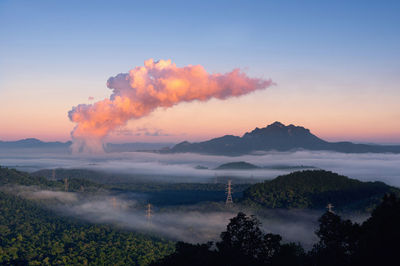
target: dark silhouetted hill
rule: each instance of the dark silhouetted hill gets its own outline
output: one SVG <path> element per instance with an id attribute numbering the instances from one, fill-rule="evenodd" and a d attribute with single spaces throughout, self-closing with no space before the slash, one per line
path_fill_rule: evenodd
<path id="1" fill-rule="evenodd" d="M 259 169 L 261 168 L 257 166 L 250 163 L 244 162 L 245 161 L 242 161 L 238 162 L 232 162 L 223 164 L 217 167 L 216 170 L 231 170 L 229 169 L 236 170 L 242 170 L 255 169 Z"/>
<path id="2" fill-rule="evenodd" d="M 72 143 L 71 141 L 63 142 L 56 141 L 54 142 L 47 142 L 34 138 L 29 138 L 15 141 L 0 141 L 0 149 L 65 149 L 63 150 L 69 149 Z M 104 145 L 105 152 L 122 152 L 145 151 L 156 151 L 165 148 L 172 147 L 175 143 L 157 143 L 135 142 L 130 143 L 108 143 Z"/>
<path id="3" fill-rule="evenodd" d="M 0 148 L 10 148 L 12 149 L 17 148 L 67 148 L 71 145 L 72 141 L 64 142 L 44 142 L 40 140 L 33 138 L 26 138 L 28 139 L 24 139 L 15 141 L 0 141 Z"/>
<path id="4" fill-rule="evenodd" d="M 347 153 L 400 153 L 400 146 L 392 145 L 355 144 L 350 142 L 328 142 L 319 138 L 310 132 L 310 130 L 300 126 L 289 125 L 287 126 L 279 122 L 276 122 L 264 128 L 257 128 L 250 132 L 246 133 L 241 137 L 228 135 L 202 142 L 192 143 L 186 141 L 178 144 L 168 150 L 164 150 L 160 152 L 182 153 L 185 152 L 209 154 L 232 155 L 238 155 L 250 153 L 258 151 L 269 151 L 273 150 L 280 151 L 286 151 L 303 149 L 304 150 L 320 150 L 333 151 Z"/>

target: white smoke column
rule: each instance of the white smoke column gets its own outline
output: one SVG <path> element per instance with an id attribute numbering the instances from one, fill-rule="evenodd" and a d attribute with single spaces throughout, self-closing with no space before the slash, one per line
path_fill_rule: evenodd
<path id="1" fill-rule="evenodd" d="M 250 78 L 244 73 L 237 69 L 225 74 L 208 74 L 203 67 L 199 65 L 194 66 L 190 65 L 180 68 L 169 60 L 156 61 L 150 59 L 144 62 L 144 66 L 135 68 L 126 73 L 122 73 L 110 78 L 107 82 L 107 87 L 114 91 L 109 99 L 105 99 L 92 104 L 81 104 L 73 108 L 69 113 L 70 120 L 77 123 L 71 134 L 73 139 L 73 150 L 94 152 L 102 150 L 102 139 L 113 130 L 126 124 L 128 120 L 146 116 L 158 107 L 171 107 L 181 102 L 189 102 L 195 100 L 206 101 L 212 98 L 223 99 L 235 96 L 240 96 L 260 89 L 264 89 L 272 85 L 273 81 L 254 78 Z"/>

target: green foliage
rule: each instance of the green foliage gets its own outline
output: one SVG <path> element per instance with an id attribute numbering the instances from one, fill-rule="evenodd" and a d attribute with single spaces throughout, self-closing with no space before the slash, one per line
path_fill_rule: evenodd
<path id="1" fill-rule="evenodd" d="M 398 261 L 398 253 L 400 242 L 400 199 L 393 194 L 387 194 L 372 213 L 371 217 L 360 225 L 347 220 L 342 220 L 339 216 L 329 212 L 325 213 L 319 220 L 320 224 L 319 230 L 316 232 L 320 240 L 314 247 L 309 256 L 313 265 L 397 265 L 394 261 Z"/>
<path id="2" fill-rule="evenodd" d="M 16 170 L 3 167 L 0 166 L 0 185 L 11 184 L 23 185 L 28 186 L 33 185 L 42 186 L 53 187 L 62 186 L 56 182 L 50 181 L 43 177 L 39 176 L 33 177 L 31 176 L 27 173 Z"/>
<path id="3" fill-rule="evenodd" d="M 41 208 L 32 202 L 0 192 L 0 264 L 11 265 L 19 264 L 42 265 L 58 264 L 67 265 L 87 264 L 92 265 L 145 265 L 172 252 L 173 248 L 172 243 L 116 229 L 110 226 L 89 224 L 62 217 L 58 217 L 50 211 Z"/>
<path id="4" fill-rule="evenodd" d="M 32 175 L 25 172 L 20 171 L 3 167 L 0 166 L 0 185 L 10 185 L 33 186 L 37 186 L 42 188 L 60 190 L 64 190 L 64 185 L 65 179 L 55 180 L 50 180 L 47 178 L 40 175 Z M 105 186 L 90 181 L 85 179 L 77 178 L 68 178 L 68 191 L 81 191 L 82 187 L 86 191 L 97 191 Z"/>
<path id="5" fill-rule="evenodd" d="M 253 185 L 243 192 L 243 197 L 242 202 L 247 205 L 258 206 L 269 208 L 304 208 L 323 209 L 328 203 L 332 203 L 337 209 L 369 210 L 378 204 L 385 193 L 389 193 L 393 192 L 399 194 L 398 188 L 391 187 L 381 182 L 363 182 L 343 176 L 328 171 L 318 170 L 308 170 L 295 172 L 261 183 Z"/>
<path id="6" fill-rule="evenodd" d="M 44 209 L 35 203 L 0 191 L 0 264 L 11 265 L 19 264 L 42 265 L 60 264 L 65 265 L 87 264 L 94 265 L 147 265 L 152 261 L 172 252 L 174 248 L 171 242 L 164 241 L 130 232 L 122 231 L 106 225 L 95 225 L 79 222 L 71 218 L 59 217 L 54 213 Z M 39 175 L 34 176 L 12 169 L 0 167 L 0 185 L 9 185 L 36 186 L 47 189 L 58 190 L 64 190 L 64 179 L 52 181 Z M 68 178 L 68 191 L 80 191 L 82 187 L 87 191 L 97 191 L 103 187 L 88 180 L 75 178 Z"/>
<path id="7" fill-rule="evenodd" d="M 211 202 L 224 202 L 226 195 L 226 184 L 216 183 L 218 184 L 202 183 L 132 183 L 130 184 L 115 184 L 106 186 L 113 192 L 134 192 L 143 193 L 147 196 L 145 199 L 158 206 L 173 206 L 197 204 L 203 202 L 207 202 L 208 205 Z M 247 184 L 237 184 L 233 186 L 233 198 L 239 198 L 244 190 L 250 186 Z"/>
<path id="8" fill-rule="evenodd" d="M 186 265 L 194 266 L 217 265 L 219 260 L 218 252 L 212 249 L 213 242 L 209 242 L 204 244 L 193 244 L 182 242 L 176 242 L 175 252 L 165 257 L 158 261 L 152 263 L 151 265 L 154 266 L 160 265 L 167 266 L 188 266 Z"/>
<path id="9" fill-rule="evenodd" d="M 106 189 L 114 193 L 135 192 L 146 194 L 145 198 L 157 206 L 176 205 L 187 205 L 196 204 L 202 202 L 222 202 L 225 198 L 226 180 L 222 180 L 218 183 L 177 183 L 149 181 L 147 177 L 143 179 L 139 176 L 130 176 L 122 174 L 115 174 L 83 169 L 65 169 L 59 168 L 54 170 L 54 174 L 61 188 L 63 183 L 64 178 L 68 178 L 69 182 L 70 191 L 79 191 L 82 185 L 86 191 L 96 191 L 99 189 Z M 242 196 L 242 192 L 249 187 L 249 184 L 238 184 L 236 182 L 233 186 L 233 197 L 236 199 Z M 44 169 L 31 174 L 32 178 L 44 176 L 50 179 L 53 175 L 53 170 L 48 169 Z"/>
<path id="10" fill-rule="evenodd" d="M 320 226 L 316 233 L 320 240 L 314 247 L 311 253 L 315 264 L 320 265 L 351 265 L 353 257 L 357 250 L 358 241 L 361 232 L 359 224 L 354 224 L 349 220 L 343 220 L 337 215 L 332 212 L 327 211 L 319 220 Z"/>
<path id="11" fill-rule="evenodd" d="M 221 233 L 221 241 L 216 244 L 221 255 L 223 257 L 227 260 L 227 265 L 243 265 L 243 263 L 249 263 L 249 265 L 270 264 L 275 254 L 279 252 L 280 246 L 281 236 L 273 234 L 264 234 L 260 228 L 261 224 L 255 216 L 247 216 L 240 211 L 237 216 L 231 219 L 227 227 L 227 230 Z"/>
<path id="12" fill-rule="evenodd" d="M 176 252 L 152 264 L 153 265 L 172 265 L 176 266 L 185 265 L 225 265 L 234 266 L 251 265 L 255 266 L 260 265 L 302 265 L 305 255 L 304 251 L 301 246 L 293 243 L 285 244 L 281 244 L 281 236 L 263 232 L 260 228 L 261 224 L 255 216 L 248 216 L 240 211 L 237 216 L 231 219 L 226 231 L 222 232 L 220 236 L 221 240 L 214 245 L 212 242 L 194 245 L 181 242 L 176 243 Z"/>
<path id="13" fill-rule="evenodd" d="M 216 248 L 212 243 L 192 245 L 185 243 L 179 243 L 176 247 L 176 252 L 152 264 L 153 265 L 227 265 L 232 266 L 253 265 L 278 266 L 313 265 L 317 266 L 356 265 L 372 266 L 379 265 L 397 265 L 400 239 L 400 200 L 393 194 L 385 195 L 380 205 L 373 212 L 370 218 L 360 225 L 349 220 L 342 220 L 340 216 L 328 211 L 319 218 L 320 226 L 316 233 L 320 241 L 306 254 L 300 244 L 292 243 L 281 244 L 281 236 L 272 234 L 266 234 L 261 231 L 259 221 L 253 216 L 247 216 L 243 213 L 240 213 L 230 221 L 225 232 L 221 233 L 221 241 L 216 243 Z"/>
<path id="14" fill-rule="evenodd" d="M 135 183 L 113 184 L 108 186 L 108 188 L 116 190 L 124 191 L 147 192 L 175 191 L 200 191 L 219 192 L 223 191 L 225 194 L 226 183 L 214 183 L 216 184 L 210 183 L 162 183 L 149 182 L 145 183 Z M 238 191 L 243 191 L 250 186 L 247 184 L 234 184 L 233 187 Z"/>
<path id="15" fill-rule="evenodd" d="M 63 180 L 64 178 L 73 179 L 83 179 L 91 181 L 97 183 L 106 183 L 113 182 L 118 183 L 122 181 L 126 181 L 127 177 L 122 174 L 115 174 L 102 172 L 98 171 L 83 169 L 68 169 L 59 168 L 55 169 L 43 169 L 35 172 L 30 175 L 33 176 L 41 176 L 45 177 L 49 179 L 54 176 L 57 180 Z"/>
<path id="16" fill-rule="evenodd" d="M 358 248 L 359 248 L 356 263 L 359 265 L 394 265 L 392 261 L 398 261 L 398 257 L 400 244 L 400 231 L 399 227 L 400 223 L 400 199 L 394 195 L 390 194 L 385 196 L 382 202 L 372 213 L 371 217 L 362 224 L 361 233 Z"/>

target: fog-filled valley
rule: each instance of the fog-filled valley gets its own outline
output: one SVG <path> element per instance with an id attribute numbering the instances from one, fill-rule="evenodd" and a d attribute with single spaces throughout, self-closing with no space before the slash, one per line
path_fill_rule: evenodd
<path id="1" fill-rule="evenodd" d="M 275 241 L 275 260 L 281 260 L 288 255 L 280 254 L 288 247 L 295 261 L 318 260 L 320 254 L 324 219 L 333 219 L 344 226 L 341 238 L 347 239 L 347 234 L 357 234 L 359 226 L 367 227 L 374 211 L 386 195 L 400 196 L 400 155 L 387 153 L 374 154 L 370 153 L 357 154 L 322 151 L 260 152 L 241 156 L 225 156 L 188 153 L 161 153 L 156 151 L 106 152 L 95 154 L 73 153 L 65 149 L 0 149 L 0 198 L 5 215 L 1 221 L 7 255 L 3 260 L 23 264 L 12 252 L 18 246 L 21 250 L 20 258 L 30 257 L 30 244 L 40 251 L 31 260 L 39 262 L 47 259 L 40 254 L 52 254 L 49 258 L 53 263 L 84 264 L 86 260 L 95 263 L 112 263 L 118 260 L 129 260 L 130 264 L 147 265 L 153 262 L 168 265 L 165 261 L 186 252 L 207 252 L 202 255 L 189 255 L 195 261 L 201 261 L 197 256 L 215 261 L 214 252 L 220 252 L 225 230 L 233 230 L 232 223 L 252 224 L 254 230 L 258 230 Z M 30 231 L 39 232 L 40 238 L 30 235 Z M 46 244 L 37 240 L 42 238 L 50 240 Z M 247 254 L 243 259 L 248 262 Z M 23 236 L 30 240 L 25 242 Z"/>
<path id="2" fill-rule="evenodd" d="M 253 155 L 235 156 L 236 157 L 193 154 L 189 153 L 164 154 L 149 152 L 104 153 L 99 155 L 71 154 L 67 150 L 23 149 L 0 149 L 0 165 L 6 166 L 29 172 L 33 172 L 43 169 L 63 168 L 72 169 L 88 169 L 120 174 L 128 176 L 124 182 L 140 178 L 144 181 L 179 182 L 191 182 L 195 183 L 214 182 L 216 177 L 225 176 L 240 179 L 240 182 L 255 182 L 273 178 L 279 175 L 288 173 L 297 170 L 312 168 L 328 170 L 364 181 L 381 181 L 393 186 L 400 186 L 400 154 L 381 153 L 363 153 L 359 154 L 318 151 L 272 152 L 257 153 Z M 222 163 L 244 161 L 263 168 L 254 170 L 214 170 Z"/>
<path id="3" fill-rule="evenodd" d="M 31 200 L 37 201 L 60 215 L 74 217 L 91 223 L 108 224 L 121 228 L 174 240 L 179 240 L 194 243 L 216 240 L 231 218 L 239 211 L 256 215 L 260 220 L 265 231 L 282 235 L 283 241 L 300 242 L 309 250 L 317 239 L 314 233 L 318 225 L 318 219 L 325 209 L 265 209 L 246 206 L 239 202 L 243 192 L 252 184 L 296 171 L 324 169 L 342 174 L 363 181 L 382 181 L 397 188 L 400 184 L 400 154 L 346 154 L 319 151 L 272 152 L 234 157 L 191 154 L 164 154 L 145 152 L 106 153 L 98 155 L 73 154 L 51 150 L 47 151 L 34 150 L 0 150 L 0 165 L 29 172 L 36 176 L 42 176 L 50 180 L 60 180 L 80 178 L 97 184 L 95 189 L 90 189 L 91 184 L 83 191 L 75 190 L 65 191 L 63 186 L 59 190 L 37 186 L 3 186 L 1 190 Z M 239 161 L 250 163 L 260 167 L 255 169 L 215 169 L 222 164 Z M 234 206 L 225 206 L 226 195 L 225 190 L 228 179 L 232 181 Z M 351 217 L 353 221 L 363 221 L 368 217 L 368 213 L 361 211 L 350 212 L 346 210 L 343 217 Z M 146 217 L 147 204 L 151 204 L 151 217 Z"/>
<path id="4" fill-rule="evenodd" d="M 251 214 L 256 214 L 260 219 L 265 231 L 281 234 L 285 241 L 301 242 L 309 249 L 317 239 L 313 234 L 317 226 L 318 217 L 324 212 L 320 210 L 271 210 L 265 211 L 242 207 L 227 207 L 222 204 L 209 203 L 196 205 L 168 206 L 159 207 L 152 205 L 152 214 L 150 218 L 146 217 L 146 201 L 143 195 L 131 193 L 114 194 L 101 192 L 84 194 L 79 192 L 71 192 L 44 190 L 34 186 L 15 186 L 11 187 L 2 187 L 1 191 L 9 193 L 40 202 L 50 209 L 63 216 L 65 215 L 75 217 L 93 223 L 111 224 L 117 227 L 144 233 L 177 241 L 178 240 L 195 243 L 217 240 L 220 232 L 224 230 L 230 219 L 235 216 L 239 210 Z M 357 215 L 358 220 L 365 219 L 366 215 Z"/>
<path id="5" fill-rule="evenodd" d="M 400 68 L 399 1 L 112 1 L 20 1 L 0 1 L 0 265 L 129 265 L 152 266 L 308 266 L 398 265 L 400 241 Z"/>

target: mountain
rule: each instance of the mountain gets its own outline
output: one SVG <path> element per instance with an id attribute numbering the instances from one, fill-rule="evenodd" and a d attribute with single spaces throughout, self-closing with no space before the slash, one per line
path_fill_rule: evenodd
<path id="1" fill-rule="evenodd" d="M 44 142 L 35 138 L 26 138 L 28 139 L 24 139 L 16 141 L 0 141 L 0 148 L 9 148 L 13 149 L 18 148 L 67 148 L 71 145 L 72 141 L 64 142 Z"/>
<path id="2" fill-rule="evenodd" d="M 35 138 L 29 138 L 15 141 L 0 141 L 0 148 L 16 149 L 27 148 L 33 149 L 48 148 L 61 148 L 65 149 L 69 148 L 72 143 L 71 141 L 63 142 L 45 142 Z M 166 147 L 170 147 L 174 145 L 174 143 L 157 143 L 135 142 L 130 143 L 106 143 L 104 147 L 106 152 L 121 152 L 144 151 L 155 151 Z"/>
<path id="3" fill-rule="evenodd" d="M 319 170 L 305 170 L 291 173 L 287 175 L 280 176 L 272 180 L 265 181 L 251 186 L 243 192 L 242 202 L 247 205 L 269 208 L 279 208 L 324 209 L 330 202 L 336 209 L 357 210 L 369 210 L 379 203 L 383 196 L 387 193 L 395 193 L 400 196 L 400 189 L 389 186 L 382 182 L 363 182 L 340 175 L 329 171 Z"/>
<path id="4" fill-rule="evenodd" d="M 212 139 L 204 142 L 192 143 L 186 141 L 178 144 L 170 149 L 161 151 L 162 152 L 179 153 L 188 152 L 208 154 L 231 155 L 239 155 L 259 151 L 269 151 L 273 150 L 280 151 L 286 151 L 302 149 L 307 150 L 320 150 L 333 151 L 347 153 L 400 153 L 400 146 L 391 145 L 356 144 L 349 142 L 328 142 L 312 134 L 309 129 L 300 126 L 290 125 L 287 126 L 279 122 L 276 122 L 263 128 L 257 128 L 250 132 L 245 133 L 242 137 L 230 135 Z"/>
<path id="5" fill-rule="evenodd" d="M 241 161 L 239 162 L 232 162 L 223 164 L 217 167 L 215 170 L 244 170 L 255 169 L 259 169 L 261 168 L 257 166 L 250 163 L 244 162 L 245 161 Z"/>
<path id="6" fill-rule="evenodd" d="M 124 152 L 145 151 L 156 151 L 162 149 L 168 149 L 168 147 L 172 147 L 176 143 L 162 143 L 164 142 L 158 143 L 157 143 L 135 142 L 131 142 L 133 143 L 107 143 L 104 148 L 106 152 Z"/>

